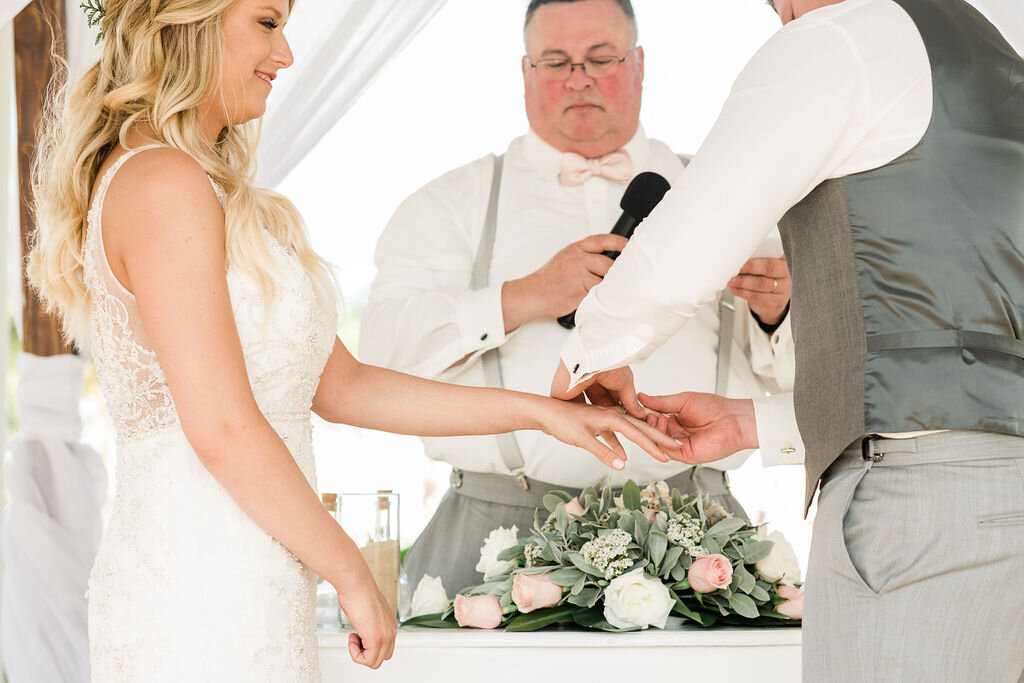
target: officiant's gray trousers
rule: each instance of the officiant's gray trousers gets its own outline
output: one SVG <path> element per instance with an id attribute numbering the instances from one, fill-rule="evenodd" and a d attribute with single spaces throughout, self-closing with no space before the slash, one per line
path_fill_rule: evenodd
<path id="1" fill-rule="evenodd" d="M 812 683 L 949 682 L 1024 683 L 1024 437 L 959 430 L 905 440 L 883 439 L 853 446 L 826 472 L 819 497 L 807 576 L 803 634 L 803 680 Z"/>
<path id="2" fill-rule="evenodd" d="M 479 560 L 481 545 L 494 528 L 517 526 L 521 537 L 528 535 L 533 525 L 535 510 L 539 509 L 544 516 L 543 496 L 552 490 L 563 490 L 575 496 L 581 493 L 580 489 L 530 480 L 528 490 L 523 490 L 514 477 L 506 475 L 454 471 L 451 478 L 451 487 L 441 501 L 437 510 L 406 556 L 403 565 L 409 583 L 413 589 L 424 574 L 441 578 L 448 595 L 452 596 L 459 590 L 482 583 L 483 575 L 474 569 Z M 685 495 L 701 491 L 733 514 L 747 518 L 745 511 L 729 490 L 726 473 L 706 467 L 695 467 L 665 481 Z"/>

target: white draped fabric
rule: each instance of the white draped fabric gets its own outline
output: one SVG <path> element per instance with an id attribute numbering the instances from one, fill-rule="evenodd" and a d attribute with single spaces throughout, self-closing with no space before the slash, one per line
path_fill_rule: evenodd
<path id="1" fill-rule="evenodd" d="M 304 0 L 297 7 L 285 30 L 295 57 L 295 65 L 281 74 L 275 83 L 264 122 L 258 180 L 260 186 L 276 187 L 355 102 L 376 75 L 429 21 L 443 4 L 443 0 Z M 383 125 L 398 125 L 403 113 L 396 113 L 396 120 Z M 439 65 L 439 74 L 445 70 Z"/>
<path id="2" fill-rule="evenodd" d="M 107 477 L 98 453 L 79 442 L 81 429 L 79 404 L 85 361 L 76 355 L 41 357 L 23 353 L 18 356 L 18 404 L 21 420 L 19 437 L 11 442 L 5 470 L 10 499 L 4 520 L 2 538 L 5 567 L 2 589 L 3 656 L 9 680 L 16 682 L 88 683 L 89 665 L 86 625 L 86 599 L 87 581 L 101 534 L 100 509 L 105 498 Z"/>
<path id="3" fill-rule="evenodd" d="M 16 16 L 31 0 L 0 0 L 0 26 L 4 26 Z"/>

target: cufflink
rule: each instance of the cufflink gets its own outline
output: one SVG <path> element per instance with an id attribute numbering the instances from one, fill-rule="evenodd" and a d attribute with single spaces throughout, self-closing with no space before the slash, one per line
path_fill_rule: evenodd
<path id="1" fill-rule="evenodd" d="M 485 341 L 488 337 L 488 333 L 484 333 L 480 338 L 481 341 Z"/>

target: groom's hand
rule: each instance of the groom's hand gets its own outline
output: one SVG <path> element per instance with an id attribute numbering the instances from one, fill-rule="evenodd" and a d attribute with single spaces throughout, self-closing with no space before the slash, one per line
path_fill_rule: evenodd
<path id="1" fill-rule="evenodd" d="M 631 416 L 643 420 L 646 416 L 646 412 L 637 397 L 632 372 L 628 366 L 598 373 L 569 389 L 570 374 L 561 360 L 551 385 L 551 396 L 564 400 L 583 400 L 583 393 L 595 405 L 610 407 L 622 406 Z"/>
<path id="2" fill-rule="evenodd" d="M 748 399 L 730 399 L 713 394 L 685 392 L 667 396 L 650 396 L 641 393 L 638 398 L 645 407 L 658 412 L 647 415 L 647 422 L 674 438 L 680 445 L 683 461 L 693 464 L 706 463 L 721 459 L 741 450 L 758 447 L 757 433 L 752 401 Z"/>

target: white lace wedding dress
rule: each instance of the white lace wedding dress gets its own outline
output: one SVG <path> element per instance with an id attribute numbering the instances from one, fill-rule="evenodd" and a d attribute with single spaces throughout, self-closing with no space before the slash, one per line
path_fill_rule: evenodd
<path id="1" fill-rule="evenodd" d="M 91 316 L 92 351 L 100 385 L 117 432 L 117 490 L 111 517 L 89 581 L 89 630 L 93 681 L 283 682 L 320 680 L 314 619 L 316 577 L 279 543 L 256 525 L 202 465 L 184 435 L 162 370 L 146 336 L 133 296 L 113 277 L 104 252 L 100 222 L 104 198 L 111 180 L 126 159 L 147 147 L 125 155 L 103 176 L 88 217 L 84 270 L 93 301 Z M 231 301 L 252 389 L 261 411 L 284 441 L 309 482 L 315 487 L 310 415 L 311 401 L 334 341 L 335 319 L 321 313 L 311 282 L 295 257 L 264 232 L 274 258 L 277 295 L 268 309 L 260 286 L 228 266 L 227 273 Z"/>

